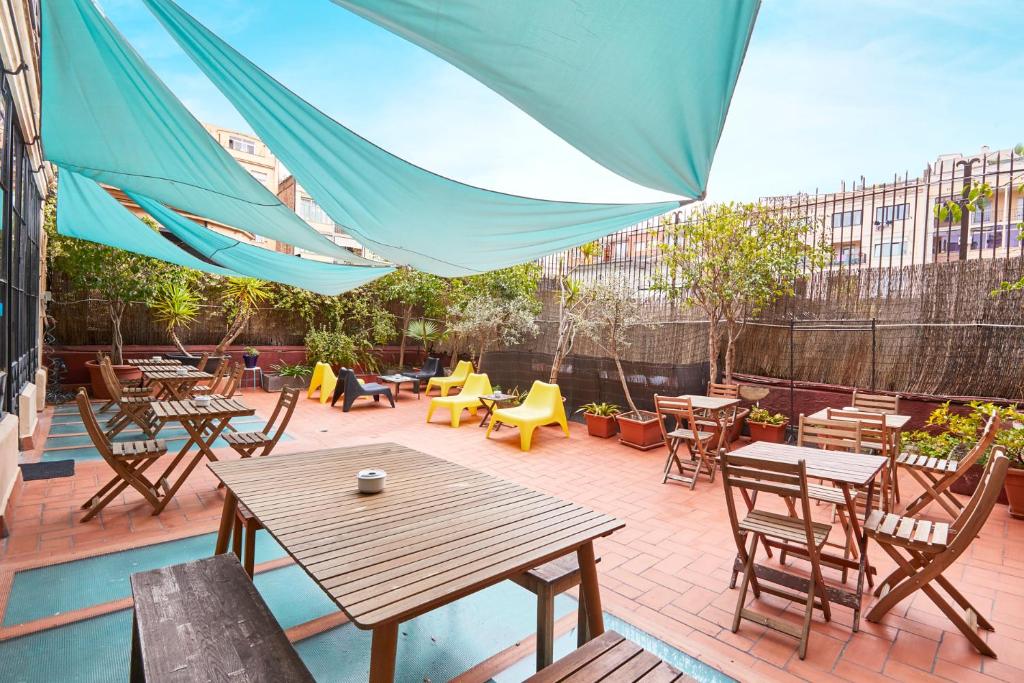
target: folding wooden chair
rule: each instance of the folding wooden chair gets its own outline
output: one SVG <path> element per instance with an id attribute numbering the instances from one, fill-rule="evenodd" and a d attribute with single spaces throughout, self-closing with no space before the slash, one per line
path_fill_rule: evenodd
<path id="1" fill-rule="evenodd" d="M 201 372 L 205 370 L 209 360 L 211 354 L 208 352 L 204 352 L 201 356 L 199 361 L 196 366 L 196 370 Z"/>
<path id="2" fill-rule="evenodd" d="M 942 573 L 953 564 L 979 534 L 996 503 L 1004 484 L 1009 462 L 1002 447 L 994 447 L 978 489 L 951 525 L 878 511 L 871 512 L 865 524 L 866 534 L 897 562 L 898 568 L 879 585 L 875 595 L 880 596 L 867 615 L 868 621 L 879 622 L 896 604 L 921 589 L 955 625 L 981 654 L 995 658 L 996 653 L 977 632 L 978 627 L 994 632 L 994 628 Z M 951 604 L 931 584 L 934 580 L 957 605 L 959 610 Z"/>
<path id="3" fill-rule="evenodd" d="M 142 394 L 151 393 L 150 389 L 142 384 L 142 380 L 135 380 L 128 382 L 122 382 L 116 378 L 116 373 L 111 373 L 117 382 L 123 394 Z M 104 363 L 112 366 L 109 355 L 101 351 L 96 351 L 97 362 L 101 369 L 101 374 Z M 117 401 L 112 397 L 99 409 L 99 413 L 103 413 L 117 405 Z"/>
<path id="4" fill-rule="evenodd" d="M 809 418 L 800 414 L 797 446 L 809 447 L 853 453 L 861 453 L 862 428 L 858 421 L 826 420 Z M 819 484 L 808 484 L 808 496 L 813 501 L 833 505 L 845 537 L 845 541 L 842 545 L 844 557 L 858 558 L 859 551 L 848 516 L 856 513 L 856 510 L 849 510 L 845 495 L 842 490 L 834 486 Z M 848 575 L 848 569 L 844 567 L 841 571 L 844 584 Z M 781 561 L 785 562 L 787 554 L 784 550 L 781 554 Z M 791 513 L 794 513 L 792 502 L 787 500 Z M 870 581 L 871 575 L 869 570 L 868 575 Z"/>
<path id="5" fill-rule="evenodd" d="M 231 367 L 229 372 L 222 377 L 222 381 L 214 389 L 209 395 L 213 398 L 233 398 L 240 386 L 241 379 L 244 372 L 244 366 L 242 362 L 236 362 Z M 222 367 L 226 362 L 222 361 Z"/>
<path id="6" fill-rule="evenodd" d="M 897 458 L 898 466 L 906 469 L 917 482 L 924 488 L 924 492 L 908 504 L 903 514 L 912 515 L 920 511 L 933 501 L 938 503 L 950 516 L 956 518 L 964 506 L 950 491 L 950 487 L 974 465 L 991 446 L 1001 425 L 998 415 L 994 413 L 988 421 L 977 443 L 960 460 L 944 459 L 909 453 L 902 453 Z"/>
<path id="7" fill-rule="evenodd" d="M 899 397 L 886 395 L 872 394 L 867 394 L 854 390 L 851 404 L 853 407 L 862 409 L 871 412 L 887 414 L 897 414 L 899 410 Z"/>
<path id="8" fill-rule="evenodd" d="M 198 384 L 193 387 L 191 393 L 194 395 L 206 395 L 216 393 L 224 380 L 225 375 L 229 373 L 231 365 L 227 358 L 222 358 L 217 368 L 213 374 L 213 378 L 209 380 L 209 383 Z"/>
<path id="9" fill-rule="evenodd" d="M 750 413 L 750 408 L 741 408 L 737 405 L 732 408 L 731 414 L 726 422 L 726 430 L 727 434 L 723 446 L 728 450 L 733 442 L 739 438 L 743 422 Z M 708 387 L 707 396 L 740 399 L 739 384 L 715 383 L 710 383 Z"/>
<path id="10" fill-rule="evenodd" d="M 263 449 L 258 455 L 263 456 L 269 455 L 283 435 L 295 409 L 300 389 L 296 388 L 286 388 L 282 391 L 271 417 L 262 431 L 233 432 L 223 436 L 224 440 L 243 458 L 250 457 L 259 449 Z"/>
<path id="11" fill-rule="evenodd" d="M 161 495 L 158 486 L 166 487 L 166 481 L 155 483 L 146 478 L 142 473 L 168 451 L 164 440 L 145 440 L 125 442 L 112 442 L 107 438 L 92 411 L 85 388 L 79 390 L 76 399 L 82 419 L 93 443 L 103 458 L 115 473 L 114 477 L 80 507 L 89 510 L 80 521 L 85 522 L 92 518 L 130 486 L 136 490 L 155 508 L 161 503 Z"/>
<path id="12" fill-rule="evenodd" d="M 154 439 L 159 429 L 159 425 L 153 417 L 150 405 L 155 399 L 152 394 L 152 388 L 148 387 L 135 389 L 123 388 L 117 378 L 108 357 L 100 364 L 101 376 L 108 391 L 118 408 L 118 413 L 107 422 L 106 438 L 111 439 L 132 423 L 136 424 L 148 439 Z"/>
<path id="13" fill-rule="evenodd" d="M 695 489 L 697 475 L 703 470 L 713 483 L 717 467 L 717 454 L 724 436 L 724 432 L 718 422 L 707 418 L 701 419 L 696 416 L 691 399 L 684 397 L 673 397 L 654 395 L 655 409 L 659 419 L 659 423 L 668 451 L 663 474 L 663 484 L 670 479 L 688 484 L 691 490 Z M 674 428 L 670 433 L 666 426 L 666 417 L 672 417 L 674 421 Z M 688 459 L 679 457 L 679 447 L 684 447 L 689 455 Z M 711 445 L 717 438 L 718 446 Z M 671 472 L 674 464 L 677 473 Z"/>
<path id="14" fill-rule="evenodd" d="M 897 431 L 888 427 L 885 414 L 855 410 L 827 408 L 827 420 L 856 421 L 861 425 L 861 446 L 865 451 L 876 452 L 890 461 L 882 483 L 882 500 L 885 511 L 891 511 L 899 497 L 896 473 L 896 458 L 898 450 Z"/>
<path id="15" fill-rule="evenodd" d="M 831 530 L 831 525 L 811 520 L 805 461 L 787 463 L 723 453 L 721 459 L 727 509 L 743 573 L 731 630 L 736 633 L 743 618 L 797 638 L 800 642 L 798 653 L 801 659 L 805 659 L 813 610 L 820 609 L 828 622 L 831 618 L 829 600 L 820 565 L 820 552 Z M 792 552 L 806 555 L 811 565 L 810 579 L 782 571 L 754 565 L 758 542 L 764 544 L 769 539 Z M 756 599 L 762 592 L 804 605 L 803 623 L 798 626 L 787 620 L 766 615 L 745 607 L 748 586 L 752 589 Z M 746 500 L 757 501 L 757 493 L 776 494 L 799 504 L 799 511 L 789 516 L 752 507 L 743 519 L 739 519 L 733 489 L 738 490 Z"/>

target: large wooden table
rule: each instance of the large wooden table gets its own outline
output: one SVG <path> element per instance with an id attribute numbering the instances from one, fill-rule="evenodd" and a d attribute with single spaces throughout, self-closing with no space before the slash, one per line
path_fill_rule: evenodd
<path id="1" fill-rule="evenodd" d="M 857 582 L 855 591 L 829 586 L 827 590 L 831 601 L 852 608 L 854 613 L 853 632 L 858 631 L 865 577 L 870 569 L 867 558 L 867 536 L 859 521 L 854 496 L 854 488 L 866 489 L 866 511 L 872 510 L 874 505 L 874 486 L 869 486 L 889 462 L 886 457 L 851 453 L 765 442 L 755 442 L 733 451 L 735 455 L 760 459 L 771 462 L 795 463 L 805 460 L 808 480 L 819 479 L 832 483 L 843 492 L 849 512 L 848 518 L 858 543 L 859 556 L 856 560 L 830 553 L 822 552 L 820 557 L 823 565 L 857 570 Z M 773 573 L 772 569 L 758 565 L 758 571 Z"/>
<path id="2" fill-rule="evenodd" d="M 134 358 L 132 359 L 127 359 L 126 363 L 133 366 L 139 366 L 150 365 L 155 366 L 159 365 L 172 367 L 182 365 L 181 361 L 175 359 L 157 358 Z"/>
<path id="3" fill-rule="evenodd" d="M 192 388 L 202 380 L 213 380 L 213 375 L 204 371 L 199 371 L 189 367 L 189 372 L 180 374 L 175 367 L 142 365 L 138 368 L 142 371 L 144 379 L 147 383 L 160 385 L 159 398 L 179 401 L 188 399 Z"/>
<path id="4" fill-rule="evenodd" d="M 577 552 L 592 638 L 604 632 L 593 541 L 625 526 L 621 521 L 546 494 L 392 443 L 385 443 L 209 464 L 210 468 L 228 489 L 215 553 L 226 552 L 237 504 L 243 504 L 360 629 L 373 629 L 370 681 L 393 681 L 399 624 L 563 555 Z M 371 468 L 388 472 L 385 492 L 369 495 L 357 492 L 356 472 Z"/>
<path id="5" fill-rule="evenodd" d="M 234 417 L 250 416 L 255 414 L 255 410 L 236 399 L 213 399 L 206 405 L 198 405 L 191 400 L 177 401 L 155 401 L 150 405 L 154 415 L 161 426 L 172 421 L 180 422 L 188 434 L 189 438 L 158 480 L 166 486 L 166 494 L 154 511 L 154 515 L 159 514 L 174 496 L 177 491 L 204 456 L 213 462 L 218 460 L 212 449 L 213 443 Z M 194 445 L 195 451 L 173 485 L 167 485 L 167 478 L 180 462 L 187 457 Z"/>

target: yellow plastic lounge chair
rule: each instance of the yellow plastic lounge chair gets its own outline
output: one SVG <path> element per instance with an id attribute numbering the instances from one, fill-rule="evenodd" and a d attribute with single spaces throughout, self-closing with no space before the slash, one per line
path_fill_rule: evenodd
<path id="1" fill-rule="evenodd" d="M 446 377 L 433 377 L 429 379 L 425 393 L 428 395 L 432 387 L 437 387 L 440 391 L 441 397 L 446 397 L 452 387 L 463 386 L 468 377 L 474 370 L 472 363 L 469 361 L 459 361 L 451 375 Z"/>
<path id="2" fill-rule="evenodd" d="M 520 429 L 521 451 L 529 451 L 533 433 L 536 427 L 558 423 L 568 439 L 569 433 L 564 407 L 558 385 L 546 383 L 538 380 L 533 384 L 529 393 L 523 403 L 517 407 L 498 409 L 493 414 L 487 430 L 487 438 L 498 423 L 516 426 Z"/>
<path id="3" fill-rule="evenodd" d="M 493 388 L 486 373 L 478 374 L 474 373 L 469 375 L 460 393 L 452 396 L 432 398 L 427 412 L 427 422 L 429 422 L 435 410 L 439 408 L 448 408 L 450 412 L 451 427 L 459 427 L 462 411 L 468 409 L 472 415 L 476 413 L 477 409 L 483 407 L 479 400 L 479 396 L 493 393 Z"/>
<path id="4" fill-rule="evenodd" d="M 332 396 L 337 385 L 338 379 L 329 364 L 321 362 L 317 362 L 313 372 L 307 394 L 307 398 L 312 399 L 316 389 L 320 390 L 319 402 L 324 405 Z"/>

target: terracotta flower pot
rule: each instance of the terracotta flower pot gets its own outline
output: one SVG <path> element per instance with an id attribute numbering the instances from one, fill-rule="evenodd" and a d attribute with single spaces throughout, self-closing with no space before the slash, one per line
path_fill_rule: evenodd
<path id="1" fill-rule="evenodd" d="M 644 411 L 639 411 L 635 413 L 625 413 L 619 415 L 615 418 L 619 428 L 620 436 L 620 442 L 629 446 L 642 450 L 649 450 L 663 445 L 664 441 L 658 419 L 655 413 Z"/>
<path id="2" fill-rule="evenodd" d="M 99 365 L 95 360 L 86 361 L 85 365 L 89 372 L 92 394 L 94 398 L 105 400 L 109 400 L 110 396 L 103 379 L 101 370 Z M 132 365 L 114 365 L 113 368 L 118 380 L 124 383 L 140 379 L 142 376 L 141 370 Z"/>
<path id="3" fill-rule="evenodd" d="M 1024 519 L 1024 469 L 1012 468 L 1007 471 L 1004 487 L 1009 503 L 1009 514 L 1016 519 Z"/>
<path id="4" fill-rule="evenodd" d="M 785 432 L 788 422 L 787 421 L 779 425 L 775 425 L 753 422 L 748 417 L 747 422 L 752 442 L 763 441 L 773 443 L 783 443 L 785 440 Z"/>
<path id="5" fill-rule="evenodd" d="M 609 438 L 615 435 L 616 431 L 615 416 L 603 416 L 584 413 L 585 420 L 588 428 L 588 433 L 592 436 L 603 438 Z"/>

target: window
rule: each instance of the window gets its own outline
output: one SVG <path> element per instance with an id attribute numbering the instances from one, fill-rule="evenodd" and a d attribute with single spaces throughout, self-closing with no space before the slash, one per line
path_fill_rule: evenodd
<path id="1" fill-rule="evenodd" d="M 1014 213 L 1013 220 L 1019 222 L 1024 220 L 1024 197 L 1019 197 L 1016 202 L 1016 208 Z"/>
<path id="2" fill-rule="evenodd" d="M 241 152 L 252 155 L 256 155 L 256 145 L 254 140 L 233 136 L 229 136 L 228 141 L 228 149 Z"/>
<path id="3" fill-rule="evenodd" d="M 862 261 L 863 256 L 859 248 L 855 246 L 844 246 L 835 252 L 833 263 L 835 265 L 845 265 L 850 266 L 855 265 L 859 265 Z"/>
<path id="4" fill-rule="evenodd" d="M 877 207 L 875 210 L 875 225 L 881 225 L 890 224 L 898 220 L 906 220 L 908 205 L 904 203 L 898 205 Z"/>
<path id="5" fill-rule="evenodd" d="M 952 228 L 954 229 L 942 230 L 937 231 L 933 239 L 933 253 L 937 255 L 953 253 L 958 253 L 960 246 L 960 232 L 959 228 Z"/>
<path id="6" fill-rule="evenodd" d="M 984 224 L 993 222 L 993 203 L 988 203 L 984 208 L 971 212 L 970 220 L 972 224 Z"/>
<path id="7" fill-rule="evenodd" d="M 882 242 L 873 245 L 872 253 L 874 259 L 880 259 L 898 257 L 904 253 L 904 242 Z"/>
<path id="8" fill-rule="evenodd" d="M 862 210 L 850 210 L 852 211 L 837 212 L 832 215 L 832 228 L 838 228 L 847 227 L 862 224 Z"/>
<path id="9" fill-rule="evenodd" d="M 320 224 L 333 225 L 333 221 L 313 199 L 308 197 L 300 197 L 298 205 L 298 214 L 306 221 Z"/>
<path id="10" fill-rule="evenodd" d="M 997 226 L 980 229 L 975 229 L 971 231 L 969 249 L 976 250 L 980 248 L 987 249 L 994 249 L 1003 246 L 1003 233 L 1004 231 L 1002 226 Z"/>

